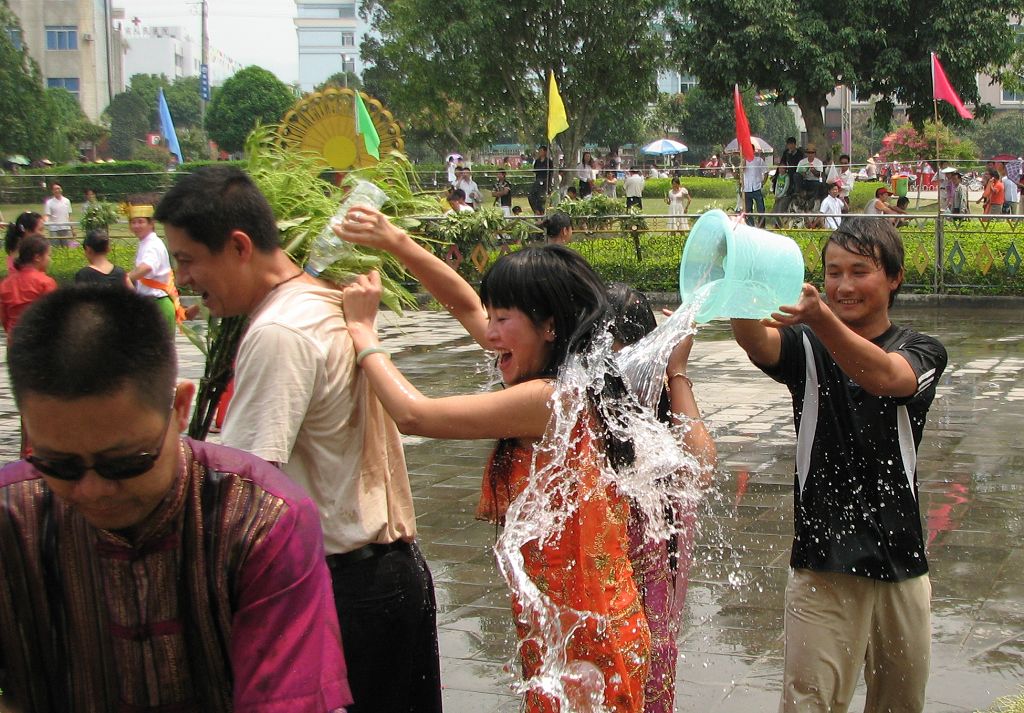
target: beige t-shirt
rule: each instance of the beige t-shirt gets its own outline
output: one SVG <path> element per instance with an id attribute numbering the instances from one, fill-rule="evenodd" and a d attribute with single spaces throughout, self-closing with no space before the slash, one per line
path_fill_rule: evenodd
<path id="1" fill-rule="evenodd" d="M 319 508 L 327 555 L 347 552 L 369 543 L 384 543 L 415 538 L 415 518 L 409 481 L 398 429 L 375 396 L 364 374 L 355 366 L 354 351 L 341 308 L 340 291 L 295 281 L 273 290 L 254 311 L 236 359 L 235 387 L 222 434 L 222 442 L 281 465 L 282 469 L 308 492 Z"/>

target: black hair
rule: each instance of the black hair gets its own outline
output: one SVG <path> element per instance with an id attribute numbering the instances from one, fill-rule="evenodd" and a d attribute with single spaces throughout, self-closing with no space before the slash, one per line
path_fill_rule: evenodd
<path id="1" fill-rule="evenodd" d="M 896 205 L 901 208 L 905 206 L 909 205 L 910 199 L 906 196 L 902 196 L 897 199 Z"/>
<path id="2" fill-rule="evenodd" d="M 50 247 L 48 240 L 46 238 L 36 235 L 29 235 L 21 239 L 18 245 L 18 255 L 14 262 L 14 265 L 18 270 L 30 264 L 38 257 L 46 254 Z"/>
<path id="3" fill-rule="evenodd" d="M 900 234 L 891 222 L 873 217 L 866 216 L 846 219 L 830 236 L 822 250 L 822 264 L 825 264 L 825 253 L 829 244 L 834 244 L 848 251 L 871 259 L 878 267 L 882 268 L 889 279 L 900 279 L 896 288 L 890 292 L 889 303 L 890 308 L 902 286 L 903 266 L 905 254 L 904 247 Z"/>
<path id="4" fill-rule="evenodd" d="M 459 200 L 464 201 L 466 197 L 465 191 L 461 189 L 453 189 L 450 193 L 448 197 L 449 200 Z"/>
<path id="5" fill-rule="evenodd" d="M 88 231 L 82 246 L 88 248 L 98 254 L 106 254 L 110 248 L 110 242 L 108 234 L 105 230 L 97 229 Z"/>
<path id="6" fill-rule="evenodd" d="M 249 176 L 237 168 L 226 166 L 207 166 L 183 177 L 164 197 L 155 209 L 154 220 L 169 224 L 186 232 L 191 239 L 204 245 L 213 253 L 221 253 L 231 232 L 237 230 L 247 234 L 258 251 L 269 253 L 279 249 L 279 237 L 276 222 L 269 203 Z"/>
<path id="7" fill-rule="evenodd" d="M 796 145 L 797 141 L 795 137 L 787 137 L 785 141 L 785 143 L 792 143 Z"/>
<path id="8" fill-rule="evenodd" d="M 521 214 L 522 210 L 521 206 L 512 206 L 512 211 L 511 211 L 513 215 Z"/>
<path id="9" fill-rule="evenodd" d="M 571 217 L 562 211 L 558 211 L 548 216 L 542 221 L 542 225 L 548 238 L 552 239 L 556 237 L 564 230 L 572 227 Z"/>
<path id="10" fill-rule="evenodd" d="M 988 168 L 987 171 L 990 175 L 991 177 L 996 179 L 999 180 L 1000 178 L 999 174 L 997 169 L 993 168 Z"/>
<path id="11" fill-rule="evenodd" d="M 840 161 L 845 158 L 849 161 L 851 160 L 851 159 L 849 155 L 844 153 L 839 156 Z"/>
<path id="12" fill-rule="evenodd" d="M 5 250 L 8 255 L 18 250 L 19 242 L 25 235 L 36 231 L 43 219 L 41 215 L 35 212 L 28 211 L 20 214 L 15 221 L 8 224 L 5 236 Z"/>
<path id="13" fill-rule="evenodd" d="M 8 364 L 15 401 L 20 405 L 28 395 L 37 395 L 67 400 L 114 394 L 125 388 L 132 388 L 142 404 L 161 412 L 170 410 L 177 371 L 176 356 L 172 334 L 153 300 L 127 290 L 114 290 L 98 284 L 59 289 L 37 300 L 25 311 L 12 334 L 8 350 Z"/>
<path id="14" fill-rule="evenodd" d="M 624 283 L 617 282 L 611 284 L 608 289 L 610 316 L 609 329 L 614 339 L 625 347 L 637 343 L 655 329 L 657 324 L 650 302 L 643 293 Z M 668 391 L 663 387 L 658 403 L 657 416 L 662 422 L 671 423 L 671 410 Z"/>
<path id="15" fill-rule="evenodd" d="M 487 309 L 516 309 L 522 312 L 538 327 L 551 318 L 554 336 L 549 360 L 533 378 L 554 378 L 571 354 L 585 358 L 596 340 L 609 326 L 609 305 L 606 286 L 590 265 L 577 253 L 561 245 L 549 244 L 539 247 L 531 247 L 500 257 L 484 276 L 480 288 L 481 301 Z M 627 396 L 626 386 L 610 361 L 603 365 L 605 375 L 603 387 L 589 389 L 588 397 L 598 420 L 606 456 L 614 469 L 619 469 L 632 463 L 635 455 L 632 442 L 618 438 L 607 427 L 606 423 L 617 415 L 608 412 Z M 490 486 L 496 500 L 499 486 L 504 485 L 506 495 L 510 495 L 509 472 L 515 440 L 503 438 L 497 445 L 490 471 Z"/>

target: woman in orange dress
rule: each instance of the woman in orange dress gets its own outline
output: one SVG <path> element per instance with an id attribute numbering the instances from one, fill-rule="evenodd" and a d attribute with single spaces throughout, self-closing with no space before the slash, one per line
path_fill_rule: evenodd
<path id="1" fill-rule="evenodd" d="M 485 476 L 479 515 L 500 522 L 534 475 L 544 472 L 554 490 L 554 510 L 566 500 L 564 528 L 546 538 L 527 538 L 519 551 L 530 583 L 562 613 L 583 612 L 584 620 L 578 628 L 569 627 L 564 651 L 546 649 L 562 642 L 536 639 L 537 625 L 530 602 L 513 601 L 527 690 L 527 711 L 574 713 L 571 702 L 562 708 L 559 699 L 573 701 L 573 684 L 563 678 L 556 693 L 537 684 L 542 662 L 565 655 L 567 670 L 575 674 L 600 672 L 599 693 L 605 707 L 617 713 L 641 713 L 649 654 L 649 634 L 628 558 L 628 502 L 601 476 L 606 467 L 619 468 L 632 460 L 631 444 L 620 441 L 605 429 L 602 405 L 614 402 L 605 393 L 591 394 L 567 430 L 572 434 L 568 448 L 552 450 L 544 447 L 544 436 L 557 426 L 554 416 L 555 379 L 570 356 L 585 354 L 605 328 L 608 306 L 605 286 L 580 255 L 558 244 L 526 249 L 501 257 L 483 278 L 480 296 L 456 273 L 372 208 L 354 207 L 336 231 L 343 239 L 392 252 L 480 343 L 496 353 L 504 390 L 443 398 L 426 398 L 390 362 L 376 335 L 374 323 L 380 296 L 379 276 L 362 276 L 344 291 L 343 306 L 358 362 L 383 404 L 404 433 L 439 438 L 500 439 Z"/>

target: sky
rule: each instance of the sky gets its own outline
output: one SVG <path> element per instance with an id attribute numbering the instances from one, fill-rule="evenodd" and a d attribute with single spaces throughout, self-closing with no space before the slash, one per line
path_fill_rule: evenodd
<path id="1" fill-rule="evenodd" d="M 295 0 L 208 0 L 210 44 L 245 66 L 256 64 L 271 71 L 287 84 L 298 80 L 298 59 L 296 34 L 293 20 L 296 10 Z M 145 26 L 184 26 L 198 41 L 201 23 L 199 2 L 186 0 L 114 0 L 114 7 L 123 7 L 128 22 L 137 16 Z"/>

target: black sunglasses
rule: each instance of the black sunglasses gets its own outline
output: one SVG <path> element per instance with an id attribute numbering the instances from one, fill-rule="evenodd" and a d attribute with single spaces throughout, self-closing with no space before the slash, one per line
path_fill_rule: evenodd
<path id="1" fill-rule="evenodd" d="M 163 430 L 157 445 L 153 450 L 121 457 L 96 459 L 92 465 L 86 465 L 81 458 L 77 456 L 60 460 L 50 460 L 31 455 L 24 459 L 42 474 L 63 481 L 77 481 L 82 479 L 87 471 L 91 469 L 104 478 L 110 480 L 123 480 L 137 477 L 151 470 L 160 456 L 166 435 L 174 418 L 173 412 Z"/>

